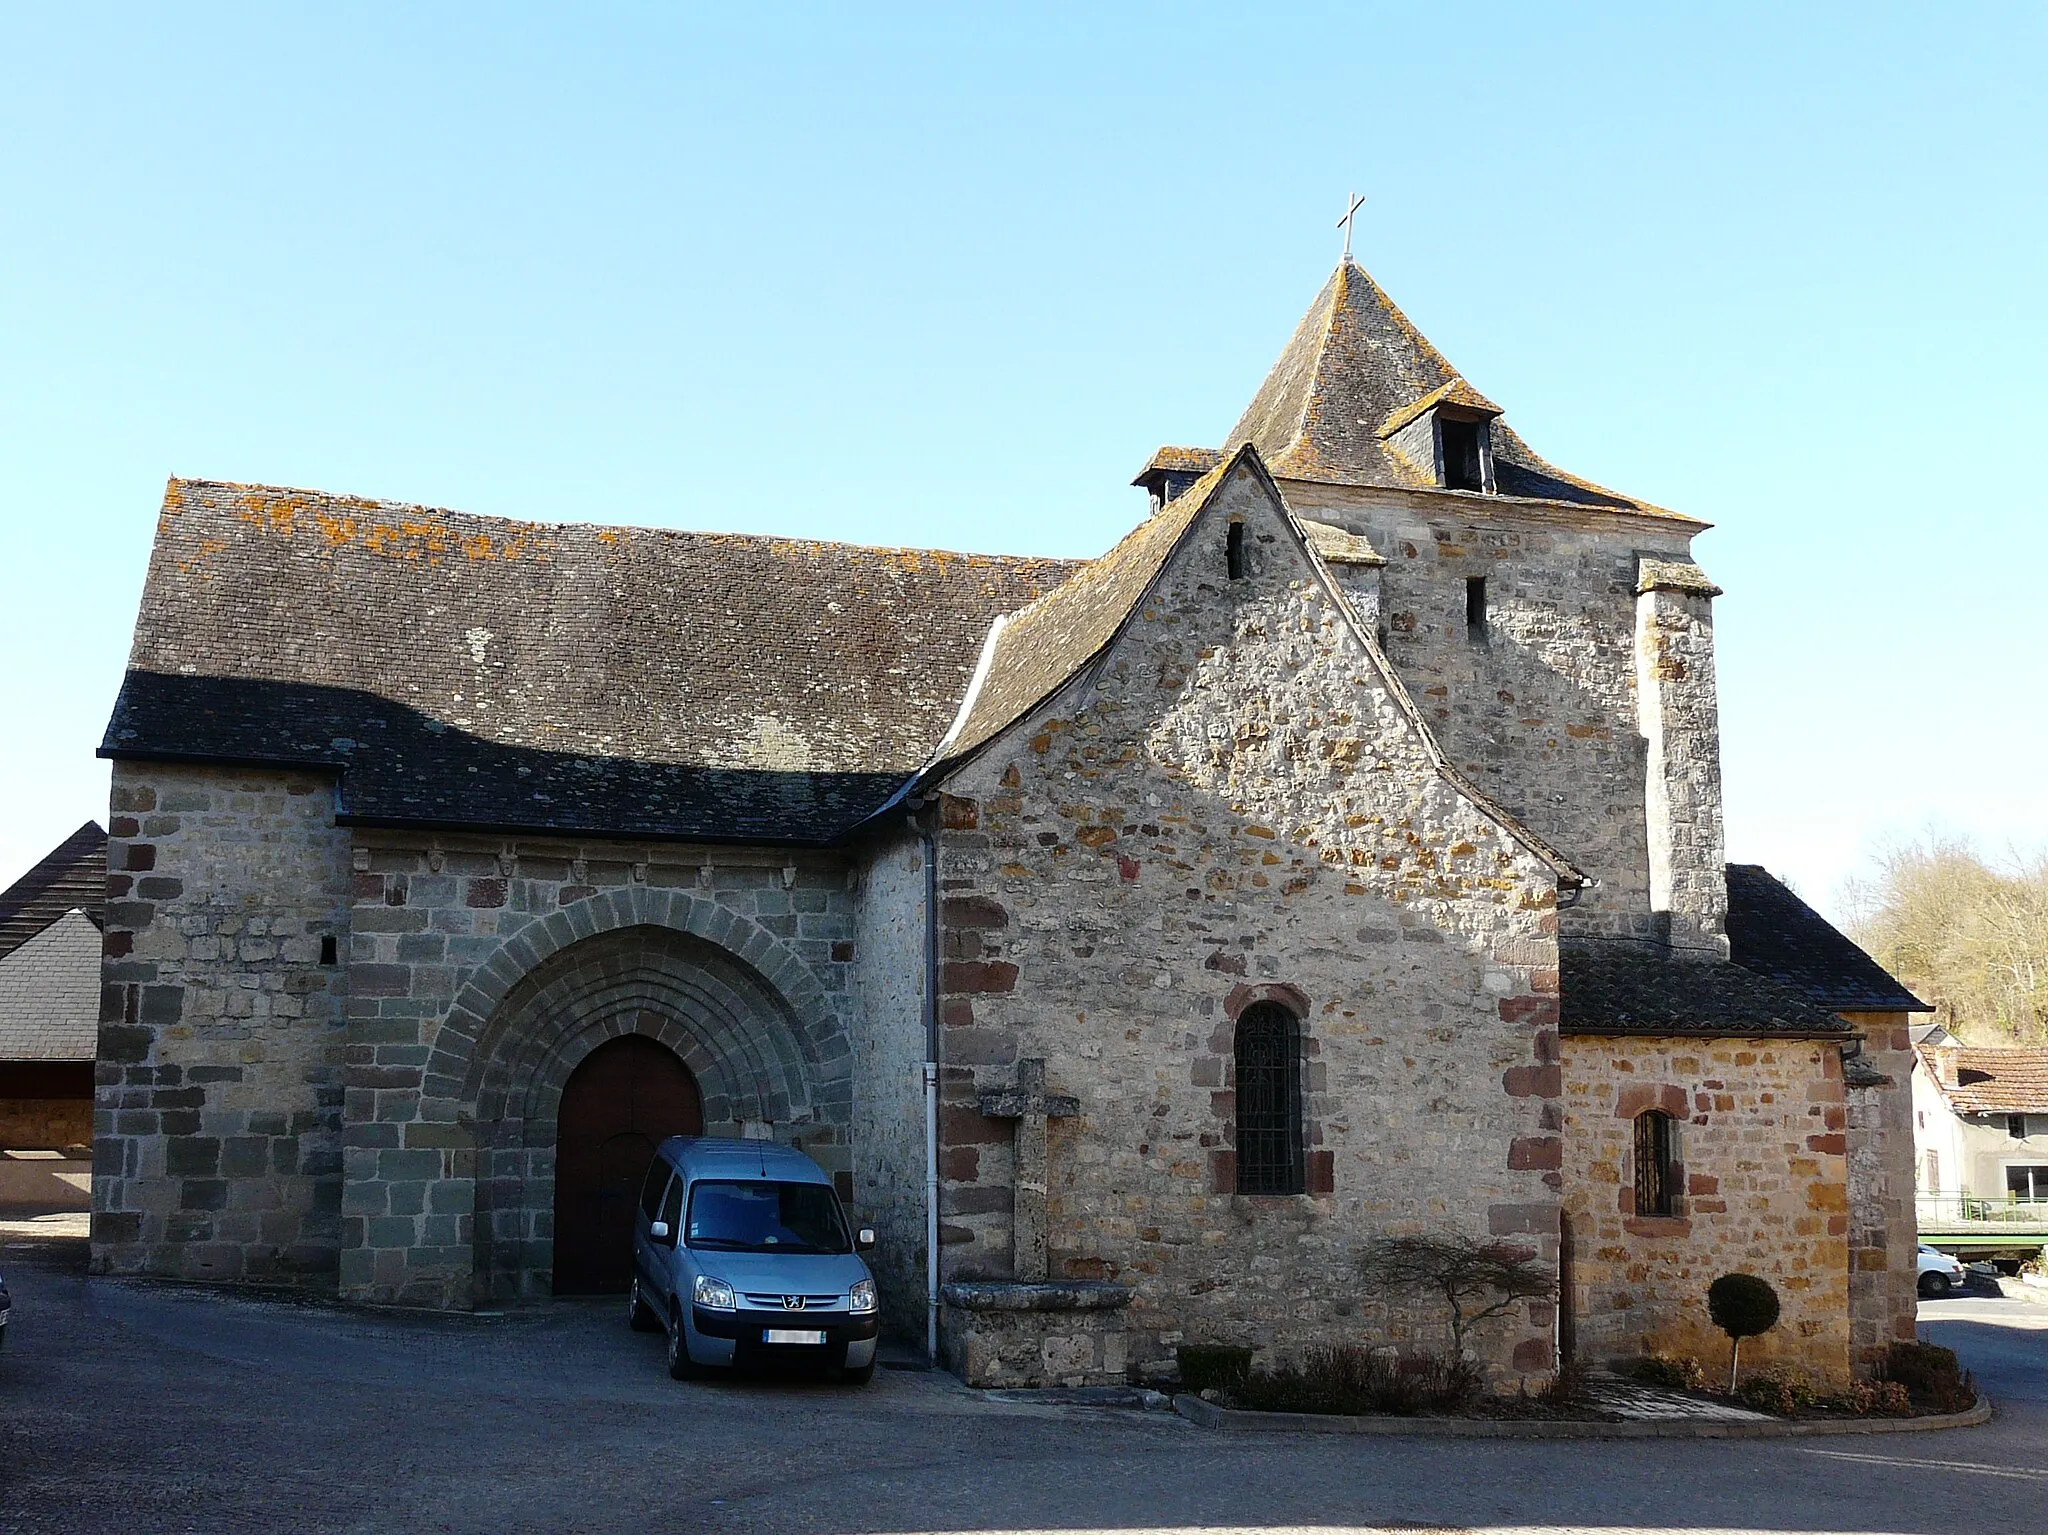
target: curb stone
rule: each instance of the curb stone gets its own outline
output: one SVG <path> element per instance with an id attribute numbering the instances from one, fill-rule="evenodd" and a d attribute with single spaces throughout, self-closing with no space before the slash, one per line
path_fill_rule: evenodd
<path id="1" fill-rule="evenodd" d="M 1069 1406 L 1092 1406 L 1161 1411 L 1172 1410 L 1173 1404 L 1164 1393 L 1144 1388 L 1116 1386 L 1069 1388 L 1006 1388 L 984 1389 L 981 1394 L 988 1401 L 1012 1405 Z"/>
<path id="2" fill-rule="evenodd" d="M 1756 1422 L 1717 1420 L 1637 1420 L 1631 1421 L 1440 1419 L 1252 1412 L 1222 1408 L 1185 1392 L 1173 1397 L 1173 1409 L 1196 1426 L 1230 1432 L 1324 1433 L 1388 1436 L 1514 1439 L 1559 1439 L 1666 1438 L 1670 1439 L 1793 1438 L 1927 1431 L 1979 1426 L 1994 1416 L 1991 1400 L 1981 1393 L 1974 1407 L 1959 1413 L 1899 1419 L 1779 1420 Z"/>

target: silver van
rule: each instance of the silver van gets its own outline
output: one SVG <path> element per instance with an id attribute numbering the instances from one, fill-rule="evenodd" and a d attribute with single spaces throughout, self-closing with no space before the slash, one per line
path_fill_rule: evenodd
<path id="1" fill-rule="evenodd" d="M 872 1379 L 880 1314 L 873 1277 L 859 1253 L 873 1247 L 872 1231 L 851 1232 L 828 1174 L 802 1152 L 764 1141 L 674 1136 L 660 1146 L 646 1178 L 636 1216 L 629 1310 L 635 1330 L 667 1332 L 669 1374 L 687 1380 L 702 1368 L 781 1359 L 813 1361 L 857 1385 Z"/>

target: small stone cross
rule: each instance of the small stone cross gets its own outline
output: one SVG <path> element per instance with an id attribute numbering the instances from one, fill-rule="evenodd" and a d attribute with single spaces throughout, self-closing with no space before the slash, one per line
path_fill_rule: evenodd
<path id="1" fill-rule="evenodd" d="M 982 1092 L 977 1104 L 984 1117 L 1015 1120 L 1013 1164 L 1013 1277 L 1020 1282 L 1043 1283 L 1050 1277 L 1047 1239 L 1048 1119 L 1079 1115 L 1079 1102 L 1074 1096 L 1046 1094 L 1046 1061 L 1042 1058 L 1018 1060 L 1016 1085 Z"/>
<path id="2" fill-rule="evenodd" d="M 1353 192 L 1350 199 L 1346 214 L 1337 221 L 1337 227 L 1344 229 L 1344 242 L 1343 253 L 1345 258 L 1350 258 L 1352 238 L 1356 212 L 1365 204 L 1365 198 Z"/>

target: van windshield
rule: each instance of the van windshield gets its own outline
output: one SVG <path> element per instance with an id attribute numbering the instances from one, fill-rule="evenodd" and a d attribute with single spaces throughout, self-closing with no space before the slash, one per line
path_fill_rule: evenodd
<path id="1" fill-rule="evenodd" d="M 834 1191 L 828 1185 L 759 1180 L 707 1181 L 692 1186 L 685 1240 L 690 1248 L 745 1252 L 846 1253 L 852 1250 Z"/>

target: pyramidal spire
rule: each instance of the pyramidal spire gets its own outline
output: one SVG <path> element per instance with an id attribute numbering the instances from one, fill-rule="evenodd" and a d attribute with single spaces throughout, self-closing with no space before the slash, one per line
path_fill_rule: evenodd
<path id="1" fill-rule="evenodd" d="M 1161 448 L 1133 482 L 1150 490 L 1156 509 L 1177 496 L 1200 474 L 1243 444 L 1254 445 L 1275 480 L 1459 491 L 1676 515 L 1560 471 L 1536 454 L 1501 419 L 1502 409 L 1462 377 L 1347 251 L 1319 293 L 1220 450 L 1177 447 Z"/>
<path id="2" fill-rule="evenodd" d="M 1228 439 L 1227 448 L 1251 441 L 1278 476 L 1362 483 L 1422 483 L 1419 468 L 1390 455 L 1384 439 L 1420 410 L 1456 394 L 1459 405 L 1490 417 L 1501 411 L 1471 387 L 1347 253 L 1324 286 Z"/>

